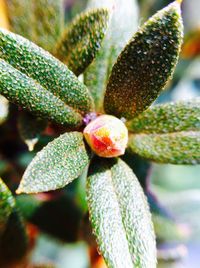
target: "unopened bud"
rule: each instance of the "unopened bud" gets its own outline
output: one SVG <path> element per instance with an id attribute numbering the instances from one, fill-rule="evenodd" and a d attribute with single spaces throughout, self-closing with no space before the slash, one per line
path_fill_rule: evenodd
<path id="1" fill-rule="evenodd" d="M 122 121 L 115 117 L 110 115 L 101 115 L 88 124 L 85 128 L 83 133 L 85 138 L 87 142 L 90 146 L 93 151 L 99 156 L 108 158 L 115 157 L 119 156 L 124 154 L 128 141 L 128 131 L 125 125 Z"/>

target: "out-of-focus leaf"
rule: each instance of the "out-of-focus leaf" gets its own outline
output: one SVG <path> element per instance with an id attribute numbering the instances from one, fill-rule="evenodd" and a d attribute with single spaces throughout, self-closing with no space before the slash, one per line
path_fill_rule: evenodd
<path id="1" fill-rule="evenodd" d="M 156 256 L 155 241 L 149 210 L 145 196 L 140 185 L 132 171 L 122 160 L 118 159 L 108 160 L 102 159 L 98 159 L 90 168 L 90 173 L 87 184 L 87 195 L 90 217 L 94 233 L 97 239 L 99 249 L 105 260 L 108 267 L 124 268 L 137 267 L 142 267 L 146 268 L 151 267 L 156 267 Z"/>
<path id="2" fill-rule="evenodd" d="M 120 117 L 124 117 L 130 119 L 145 110 L 155 100 L 170 78 L 175 68 L 178 59 L 183 37 L 183 27 L 181 15 L 180 5 L 179 1 L 175 1 L 150 18 L 138 32 L 133 37 L 120 55 L 112 70 L 106 90 L 104 102 L 104 108 L 107 113 Z"/>
<path id="3" fill-rule="evenodd" d="M 7 99 L 0 95 L 0 126 L 5 121 L 8 115 L 9 109 L 9 103 Z"/>
<path id="4" fill-rule="evenodd" d="M 63 124 L 74 127 L 82 125 L 82 119 L 81 115 L 74 110 L 74 109 L 67 105 L 61 100 L 52 93 L 48 91 L 37 83 L 31 78 L 30 78 L 11 66 L 11 65 L 0 59 L 0 94 L 4 95 L 8 100 L 28 110 L 35 115 L 51 120 L 59 124 Z"/>
<path id="5" fill-rule="evenodd" d="M 0 3 L 0 27 L 7 29 L 9 29 L 9 21 L 7 15 L 7 9 L 6 0 L 1 0 Z"/>
<path id="6" fill-rule="evenodd" d="M 86 12 L 75 18 L 71 25 L 67 27 L 60 40 L 59 40 L 54 53 L 62 62 L 66 63 L 70 70 L 72 70 L 77 76 L 84 72 L 84 71 L 92 61 L 95 57 L 97 53 L 101 46 L 101 43 L 103 39 L 108 25 L 109 17 L 109 13 L 107 9 L 97 9 Z"/>
<path id="7" fill-rule="evenodd" d="M 11 193 L 7 187 L 0 178 L 0 267 L 10 267 L 16 262 L 21 260 L 25 255 L 27 251 L 27 240 L 25 231 L 24 226 L 15 206 L 15 201 Z"/>
<path id="8" fill-rule="evenodd" d="M 117 59 L 119 54 L 129 39 L 136 30 L 138 23 L 138 7 L 135 0 L 115 0 L 109 1 L 105 0 L 101 1 L 97 0 L 90 0 L 88 4 L 88 8 L 103 8 L 101 7 L 112 9 L 112 18 L 105 38 L 102 44 L 102 48 L 101 48 L 92 64 L 88 68 L 84 76 L 84 81 L 90 90 L 95 101 L 96 108 L 99 112 L 103 107 L 103 99 L 108 77 L 113 65 Z"/>
<path id="9" fill-rule="evenodd" d="M 33 32 L 33 36 L 32 41 L 47 50 L 50 51 L 55 48 L 54 47 L 56 42 L 63 30 L 64 26 L 64 0 L 32 0 L 33 7 L 32 12 L 34 13 Z"/>
<path id="10" fill-rule="evenodd" d="M 64 23 L 64 11 L 63 0 L 36 0 L 8 0 L 8 13 L 12 31 L 23 36 L 39 45 L 40 46 L 50 51 L 54 46 L 57 40 L 63 29 Z"/>
<path id="11" fill-rule="evenodd" d="M 35 193 L 48 191 L 53 190 L 64 187 L 66 185 L 76 178 L 82 173 L 89 162 L 89 155 L 85 147 L 83 140 L 83 135 L 78 132 L 72 132 L 70 133 L 66 133 L 55 139 L 40 151 L 32 161 L 25 172 L 19 187 L 16 193 Z"/>
<path id="12" fill-rule="evenodd" d="M 134 134 L 130 136 L 129 141 L 129 149 L 133 152 L 143 157 L 156 162 L 160 163 L 183 164 L 200 164 L 200 131 L 189 131 L 187 132 L 182 132 L 163 134 Z"/>
<path id="13" fill-rule="evenodd" d="M 198 99 L 191 100 L 187 102 L 183 101 L 175 103 L 170 103 L 153 106 L 141 114 L 137 117 L 127 123 L 128 129 L 135 133 L 164 133 L 184 131 L 200 130 L 200 98 L 196 98 Z"/>
<path id="14" fill-rule="evenodd" d="M 18 125 L 19 133 L 22 139 L 26 144 L 28 147 L 29 151 L 32 151 L 37 142 L 38 142 L 40 134 L 44 131 L 47 126 L 48 121 L 32 116 L 30 113 L 26 112 L 21 112 L 18 118 Z"/>
<path id="15" fill-rule="evenodd" d="M 2 60 L 4 60 L 14 68 L 28 77 L 33 79 L 46 90 L 48 95 L 48 91 L 52 93 L 58 97 L 64 102 L 68 105 L 84 114 L 90 112 L 93 107 L 93 102 L 90 94 L 88 90 L 85 85 L 81 83 L 75 75 L 63 64 L 46 51 L 37 46 L 33 43 L 26 39 L 20 36 L 3 29 L 0 29 L 0 56 Z M 19 80 L 17 83 L 20 84 Z"/>
<path id="16" fill-rule="evenodd" d="M 0 234 L 3 232 L 10 215 L 12 213 L 15 206 L 15 202 L 14 198 L 13 198 L 11 193 L 7 187 L 1 179 L 0 180 Z"/>

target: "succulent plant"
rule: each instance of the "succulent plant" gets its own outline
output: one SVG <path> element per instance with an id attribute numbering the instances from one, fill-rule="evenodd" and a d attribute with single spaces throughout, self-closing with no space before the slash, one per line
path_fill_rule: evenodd
<path id="1" fill-rule="evenodd" d="M 97 241 L 99 251 L 103 256 L 108 267 L 115 268 L 127 268 L 134 267 L 143 268 L 156 267 L 156 247 L 154 231 L 148 204 L 142 188 L 133 170 L 119 156 L 132 153 L 157 162 L 179 164 L 200 164 L 200 115 L 199 100 L 151 106 L 172 76 L 178 60 L 183 37 L 183 28 L 180 5 L 181 1 L 176 0 L 165 8 L 159 11 L 135 32 L 136 26 L 130 23 L 132 16 L 130 11 L 128 22 L 118 28 L 115 23 L 120 16 L 125 18 L 129 1 L 113 1 L 114 5 L 94 0 L 89 1 L 88 10 L 75 19 L 67 29 L 63 30 L 62 16 L 52 16 L 52 10 L 59 14 L 62 1 L 36 1 L 31 1 L 34 13 L 26 13 L 26 23 L 37 20 L 41 13 L 52 21 L 51 27 L 41 22 L 41 28 L 31 24 L 28 32 L 24 30 L 24 25 L 18 16 L 26 9 L 20 9 L 19 1 L 9 0 L 11 10 L 18 8 L 19 15 L 10 17 L 12 30 L 26 37 L 21 36 L 4 29 L 0 29 L 0 94 L 30 113 L 20 118 L 21 133 L 25 140 L 32 139 L 46 127 L 45 120 L 55 123 L 60 135 L 50 142 L 37 154 L 25 171 L 17 192 L 31 194 L 60 189 L 82 175 L 87 170 L 87 200 L 91 224 Z M 6 216 L 0 218 L 10 218 L 7 214 L 10 200 L 2 194 L 0 201 L 1 209 Z M 83 83 L 76 77 L 81 74 L 85 77 Z M 25 127 L 28 121 L 33 124 L 31 130 Z M 43 11 L 44 3 L 49 3 L 48 8 Z M 130 34 L 134 35 L 127 44 Z M 59 132 L 60 124 L 64 133 Z"/>

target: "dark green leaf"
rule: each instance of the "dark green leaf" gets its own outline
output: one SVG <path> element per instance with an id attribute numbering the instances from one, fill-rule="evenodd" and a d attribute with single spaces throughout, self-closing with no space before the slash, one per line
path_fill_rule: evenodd
<path id="1" fill-rule="evenodd" d="M 128 129 L 135 133 L 164 133 L 184 131 L 200 130 L 200 98 L 188 101 L 183 101 L 175 103 L 170 103 L 153 106 L 129 122 L 127 124 Z"/>
<path id="2" fill-rule="evenodd" d="M 1 179 L 0 177 L 0 234 L 1 234 L 5 227 L 9 217 L 13 210 L 15 206 L 15 202 L 14 198 L 13 198 L 11 193 L 7 187 Z"/>
<path id="3" fill-rule="evenodd" d="M 26 39 L 20 36 L 3 29 L 0 29 L 0 58 L 4 59 L 8 63 L 21 72 L 27 76 L 33 79 L 44 88 L 58 97 L 64 102 L 68 105 L 82 113 L 86 113 L 92 110 L 93 106 L 93 102 L 91 98 L 90 94 L 88 90 L 67 67 L 47 52 Z"/>
<path id="4" fill-rule="evenodd" d="M 82 121 L 82 116 L 72 108 L 68 106 L 62 101 L 57 97 L 50 92 L 45 89 L 37 83 L 32 79 L 22 73 L 3 60 L 0 59 L 0 94 L 4 95 L 8 100 L 22 107 L 27 109 L 36 115 L 55 121 L 56 123 L 68 125 L 73 126 L 81 125 Z"/>
<path id="5" fill-rule="evenodd" d="M 39 118 L 33 116 L 29 113 L 24 111 L 19 114 L 18 121 L 18 125 L 19 133 L 22 139 L 26 144 L 28 147 L 29 151 L 32 151 L 37 143 L 39 139 L 40 135 L 45 129 L 47 126 L 48 122 Z"/>
<path id="6" fill-rule="evenodd" d="M 8 115 L 9 109 L 9 101 L 8 103 L 7 99 L 0 95 L 0 126 L 5 121 Z"/>
<path id="7" fill-rule="evenodd" d="M 14 267 L 12 265 L 21 260 L 27 252 L 27 240 L 25 231 L 24 226 L 15 206 L 15 201 L 10 191 L 0 178 L 0 267 Z"/>
<path id="8" fill-rule="evenodd" d="M 136 153 L 141 156 L 150 160 L 161 163 L 184 164 L 200 164 L 200 132 L 189 131 L 187 132 L 182 132 L 163 134 L 134 134 L 130 136 L 129 143 L 129 148 L 132 152 Z"/>
<path id="9" fill-rule="evenodd" d="M 90 175 L 88 179 L 87 190 L 88 202 L 90 217 L 94 233 L 97 239 L 98 246 L 101 253 L 104 256 L 107 266 L 113 268 L 126 268 L 135 267 L 152 268 L 156 267 L 156 253 L 155 240 L 148 205 L 140 184 L 130 168 L 120 159 L 112 159 L 107 160 L 103 159 L 99 159 L 91 167 Z"/>
<path id="10" fill-rule="evenodd" d="M 57 45 L 54 53 L 56 57 L 60 59 L 62 62 L 66 63 L 70 70 L 72 70 L 77 76 L 84 72 L 84 71 L 92 61 L 95 57 L 98 50 L 99 50 L 108 25 L 109 17 L 109 13 L 107 9 L 97 9 L 87 12 L 86 12 L 75 18 L 71 25 L 68 26 Z"/>
<path id="11" fill-rule="evenodd" d="M 58 38 L 62 31 L 64 24 L 64 9 L 63 0 L 36 0 L 8 0 L 8 13 L 10 21 L 12 31 L 25 37 L 34 42 L 40 46 L 48 50 L 52 50 Z"/>
<path id="12" fill-rule="evenodd" d="M 89 162 L 89 156 L 84 144 L 83 139 L 83 135 L 78 132 L 74 132 L 70 133 L 66 133 L 51 142 L 44 148 L 40 151 L 32 161 L 25 172 L 19 187 L 16 193 L 35 193 L 48 191 L 53 190 L 64 187 L 66 185 L 76 178 L 82 173 Z"/>
<path id="13" fill-rule="evenodd" d="M 172 74 L 176 65 L 182 42 L 183 36 L 183 27 L 179 2 L 176 1 L 160 11 L 147 21 L 144 25 L 135 35 L 124 49 L 118 58 L 118 59 L 112 70 L 107 87 L 104 102 L 104 107 L 106 112 L 113 115 L 130 119 L 145 110 L 157 97 L 168 81 Z"/>
<path id="14" fill-rule="evenodd" d="M 97 0 L 90 0 L 87 8 L 98 8 L 103 7 L 107 8 L 112 9 L 112 17 L 108 29 L 106 36 L 102 44 L 102 47 L 96 57 L 92 64 L 90 65 L 85 74 L 84 81 L 90 90 L 95 101 L 96 107 L 98 111 L 103 109 L 103 99 L 108 77 L 113 66 L 119 54 L 129 39 L 136 30 L 137 29 L 138 15 L 138 7 L 135 0 L 119 0 L 109 1 L 105 0 L 101 1 Z"/>

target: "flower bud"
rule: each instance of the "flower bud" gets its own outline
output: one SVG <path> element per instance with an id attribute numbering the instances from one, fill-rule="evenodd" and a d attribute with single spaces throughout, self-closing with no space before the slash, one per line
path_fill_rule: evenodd
<path id="1" fill-rule="evenodd" d="M 124 154 L 128 141 L 128 131 L 126 127 L 122 121 L 115 117 L 110 115 L 101 115 L 88 124 L 85 128 L 83 133 L 85 138 L 87 142 L 90 146 L 93 151 L 99 156 L 108 158 L 115 157 L 119 156 Z"/>

